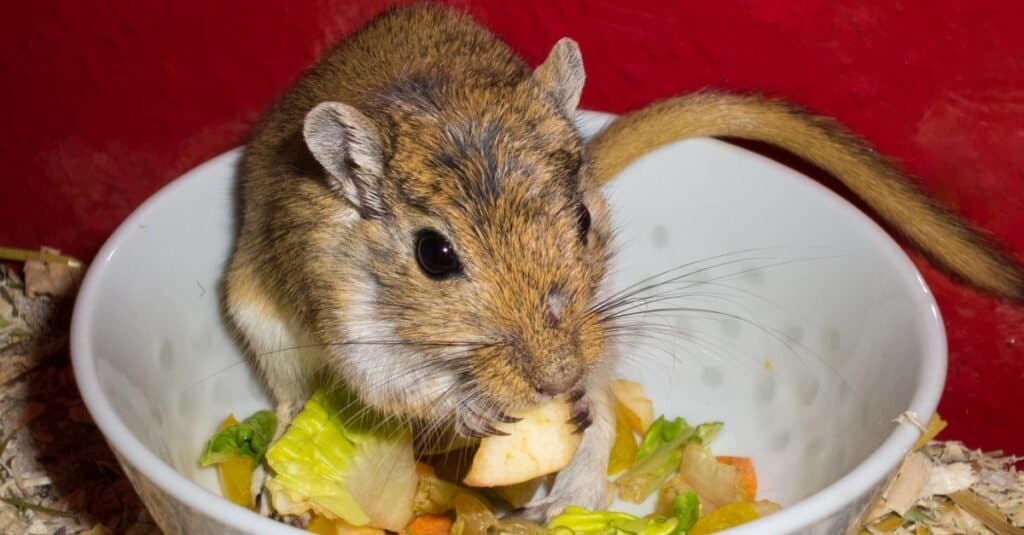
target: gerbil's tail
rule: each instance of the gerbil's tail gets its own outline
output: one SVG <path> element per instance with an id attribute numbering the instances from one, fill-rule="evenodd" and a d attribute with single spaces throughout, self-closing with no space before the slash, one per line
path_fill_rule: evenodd
<path id="1" fill-rule="evenodd" d="M 894 166 L 860 139 L 833 120 L 811 115 L 787 104 L 757 96 L 727 94 L 703 91 L 658 102 L 622 116 L 591 140 L 588 146 L 597 184 L 603 184 L 636 159 L 665 144 L 693 137 L 731 137 L 768 143 L 788 151 L 825 170 L 842 182 L 925 254 L 972 285 L 1000 296 L 1024 301 L 1024 276 L 1020 267 L 1001 253 L 999 248 L 983 235 L 924 194 Z"/>

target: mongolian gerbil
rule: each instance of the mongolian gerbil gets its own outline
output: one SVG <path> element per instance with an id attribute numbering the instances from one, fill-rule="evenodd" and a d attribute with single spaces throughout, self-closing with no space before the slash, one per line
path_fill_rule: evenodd
<path id="1" fill-rule="evenodd" d="M 573 124 L 585 76 L 578 47 L 568 38 L 558 42 L 542 65 L 533 70 L 508 47 L 468 17 L 448 8 L 417 6 L 390 10 L 332 49 L 271 109 L 254 131 L 241 168 L 242 218 L 238 240 L 226 273 L 226 308 L 277 405 L 283 428 L 320 380 L 342 380 L 370 405 L 394 415 L 432 424 L 449 423 L 463 436 L 478 437 L 494 432 L 493 424 L 508 419 L 505 412 L 563 395 L 574 402 L 573 421 L 585 434 L 576 458 L 557 478 L 549 497 L 528 506 L 524 514 L 543 520 L 569 503 L 592 508 L 605 505 L 605 470 L 612 431 L 604 384 L 614 359 L 608 339 L 609 325 L 596 313 L 612 249 L 609 217 L 598 186 L 634 159 L 664 143 L 691 136 L 724 135 L 772 142 L 829 170 L 935 258 L 979 287 L 1018 297 L 1024 292 L 1019 272 L 978 235 L 935 206 L 861 142 L 832 123 L 759 98 L 704 93 L 662 102 L 624 116 L 585 147 Z"/>

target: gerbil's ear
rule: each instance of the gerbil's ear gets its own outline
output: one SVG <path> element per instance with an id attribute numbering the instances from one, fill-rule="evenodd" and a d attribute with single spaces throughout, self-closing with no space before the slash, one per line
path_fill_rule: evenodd
<path id="1" fill-rule="evenodd" d="M 585 74 L 581 54 L 577 43 L 569 38 L 562 38 L 555 45 L 544 62 L 536 68 L 533 74 L 534 79 L 548 92 L 564 112 L 571 117 L 575 116 L 576 109 L 579 103 L 585 80 Z"/>
<path id="2" fill-rule="evenodd" d="M 370 120 L 353 107 L 337 102 L 322 102 L 306 115 L 303 128 L 304 139 L 313 156 L 327 172 L 330 184 L 356 206 L 363 218 L 377 217 L 383 214 L 384 208 L 380 193 L 382 160 L 381 146 L 375 129 Z"/>

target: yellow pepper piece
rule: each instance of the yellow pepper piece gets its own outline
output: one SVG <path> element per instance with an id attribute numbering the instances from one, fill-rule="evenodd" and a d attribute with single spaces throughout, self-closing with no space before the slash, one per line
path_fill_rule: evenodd
<path id="1" fill-rule="evenodd" d="M 306 531 L 319 535 L 336 535 L 337 530 L 333 522 L 324 517 L 319 515 L 315 515 L 307 526 Z"/>
<path id="2" fill-rule="evenodd" d="M 380 529 L 363 526 L 359 527 L 352 526 L 339 519 L 332 520 L 320 515 L 314 515 L 305 531 L 319 535 L 385 535 L 385 531 Z"/>
<path id="3" fill-rule="evenodd" d="M 635 435 L 625 414 L 624 408 L 616 401 L 616 436 L 610 454 L 607 475 L 613 475 L 623 471 L 630 467 L 634 461 L 638 447 Z"/>
<path id="4" fill-rule="evenodd" d="M 251 490 L 252 473 L 254 469 L 252 459 L 241 455 L 228 460 L 217 465 L 219 479 L 222 492 L 225 498 L 234 503 L 250 509 L 254 508 Z M 231 413 L 220 425 L 219 430 L 238 424 L 237 418 Z"/>
<path id="5" fill-rule="evenodd" d="M 687 533 L 687 535 L 705 535 L 725 530 L 758 519 L 759 515 L 753 504 L 749 502 L 735 502 L 714 510 L 699 519 Z"/>

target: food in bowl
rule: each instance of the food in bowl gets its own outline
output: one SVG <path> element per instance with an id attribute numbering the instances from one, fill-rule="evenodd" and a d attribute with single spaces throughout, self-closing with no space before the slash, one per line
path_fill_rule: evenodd
<path id="1" fill-rule="evenodd" d="M 760 518 L 781 509 L 775 502 L 757 499 L 757 475 L 752 461 L 747 457 L 715 456 L 709 446 L 723 426 L 719 421 L 690 426 L 683 417 L 653 419 L 653 406 L 638 383 L 618 379 L 612 383 L 616 418 L 616 436 L 609 458 L 608 475 L 613 476 L 608 503 L 614 492 L 623 501 L 641 504 L 654 498 L 648 514 L 641 516 L 615 511 L 592 511 L 571 505 L 544 525 L 499 513 L 525 505 L 560 470 L 570 464 L 581 438 L 569 422 L 569 405 L 560 398 L 515 415 L 520 419 L 501 428 L 503 434 L 485 437 L 468 449 L 417 458 L 412 427 L 368 408 L 341 387 L 317 390 L 279 438 L 273 441 L 277 420 L 271 411 L 261 410 L 239 422 L 230 414 L 207 444 L 199 463 L 217 466 L 222 493 L 238 505 L 257 509 L 250 487 L 260 465 L 271 473 L 264 486 L 269 502 L 258 509 L 264 514 L 317 533 L 407 533 L 411 535 L 437 535 L 480 533 L 546 533 L 640 535 L 697 535 L 719 531 Z M 467 470 L 458 465 L 470 458 Z"/>

